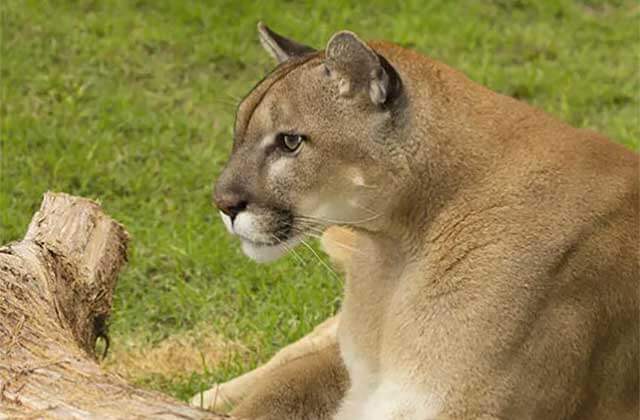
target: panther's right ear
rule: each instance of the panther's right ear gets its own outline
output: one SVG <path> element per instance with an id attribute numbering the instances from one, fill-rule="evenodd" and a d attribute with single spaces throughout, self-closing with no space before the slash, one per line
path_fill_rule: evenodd
<path id="1" fill-rule="evenodd" d="M 399 75 L 386 59 L 374 51 L 371 47 L 352 32 L 346 31 L 341 31 L 332 36 L 326 48 L 326 57 L 325 64 L 329 74 L 338 82 L 338 91 L 340 96 L 351 97 L 364 93 L 373 104 L 382 106 L 390 103 L 400 95 L 402 85 Z"/>
<path id="2" fill-rule="evenodd" d="M 315 49 L 298 43 L 282 36 L 274 32 L 260 21 L 258 27 L 259 38 L 262 45 L 268 53 L 280 63 L 284 62 L 293 57 L 301 56 L 310 53 L 315 52 Z"/>

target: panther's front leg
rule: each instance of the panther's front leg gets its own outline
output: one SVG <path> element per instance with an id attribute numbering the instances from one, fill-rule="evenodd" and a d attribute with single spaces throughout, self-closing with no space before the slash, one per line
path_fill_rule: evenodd
<path id="1" fill-rule="evenodd" d="M 286 383 L 288 375 L 291 374 L 290 383 L 287 393 L 292 394 L 309 392 L 306 388 L 315 383 L 321 383 L 324 378 L 304 378 L 304 382 L 299 379 L 300 370 L 315 375 L 317 369 L 320 376 L 325 374 L 318 368 L 324 363 L 328 364 L 327 369 L 340 370 L 342 365 L 341 360 L 334 360 L 333 353 L 336 346 L 336 331 L 339 320 L 339 314 L 326 320 L 318 326 L 309 334 L 279 351 L 269 362 L 255 369 L 225 383 L 214 385 L 211 389 L 195 395 L 191 401 L 192 405 L 215 411 L 225 411 L 234 406 L 250 406 L 249 401 L 265 400 L 267 396 L 260 393 L 270 392 L 270 397 L 277 399 L 283 403 L 284 395 L 277 396 L 271 391 L 277 387 L 281 387 Z M 339 389 L 343 385 L 337 384 L 333 388 Z M 299 397 L 292 395 L 292 400 Z M 298 392 L 297 386 L 303 388 Z M 340 374 L 335 377 L 340 380 Z"/>
<path id="2" fill-rule="evenodd" d="M 293 420 L 328 420 L 332 419 L 349 384 L 347 372 L 343 364 L 338 347 L 337 342 L 314 352 L 309 352 L 274 369 L 268 375 L 261 378 L 254 384 L 250 392 L 231 413 L 235 417 L 243 419 L 276 420 L 288 419 Z"/>

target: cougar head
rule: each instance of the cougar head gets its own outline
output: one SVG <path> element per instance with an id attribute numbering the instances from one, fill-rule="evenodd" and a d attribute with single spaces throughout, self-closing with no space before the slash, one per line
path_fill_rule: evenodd
<path id="1" fill-rule="evenodd" d="M 383 223 L 394 203 L 389 194 L 397 187 L 394 177 L 395 168 L 390 159 L 399 124 L 398 109 L 402 107 L 403 89 L 399 75 L 389 62 L 351 32 L 344 31 L 334 34 L 324 51 L 318 51 L 278 35 L 260 23 L 258 29 L 262 45 L 280 64 L 250 92 L 237 108 L 232 153 L 215 187 L 214 199 L 227 230 L 239 237 L 246 255 L 259 262 L 276 259 L 296 245 L 305 234 L 316 235 L 329 225 L 346 225 L 356 229 L 375 229 Z"/>

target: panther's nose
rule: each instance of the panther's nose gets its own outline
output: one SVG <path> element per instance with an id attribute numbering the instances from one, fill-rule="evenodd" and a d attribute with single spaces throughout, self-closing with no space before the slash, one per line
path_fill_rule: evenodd
<path id="1" fill-rule="evenodd" d="M 237 193 L 232 192 L 219 193 L 221 194 L 216 193 L 214 201 L 219 210 L 231 218 L 232 223 L 237 215 L 241 212 L 246 209 L 248 202 L 243 196 Z"/>

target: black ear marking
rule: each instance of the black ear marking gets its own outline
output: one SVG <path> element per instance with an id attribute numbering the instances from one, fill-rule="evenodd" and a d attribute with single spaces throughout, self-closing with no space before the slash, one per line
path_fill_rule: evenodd
<path id="1" fill-rule="evenodd" d="M 265 50 L 280 63 L 294 57 L 298 57 L 317 51 L 309 46 L 304 45 L 280 35 L 274 32 L 263 23 L 259 22 L 257 26 L 260 41 Z"/>
<path id="2" fill-rule="evenodd" d="M 385 57 L 377 53 L 376 54 L 380 62 L 380 64 L 383 70 L 387 75 L 389 80 L 388 84 L 387 93 L 385 100 L 382 105 L 387 106 L 393 105 L 395 102 L 401 95 L 403 87 L 402 80 L 400 76 L 396 70 L 388 61 Z"/>

